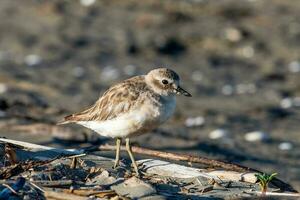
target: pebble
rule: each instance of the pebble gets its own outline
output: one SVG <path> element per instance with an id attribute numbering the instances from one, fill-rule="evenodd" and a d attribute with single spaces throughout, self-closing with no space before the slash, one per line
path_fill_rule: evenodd
<path id="1" fill-rule="evenodd" d="M 34 66 L 39 65 L 42 61 L 42 59 L 39 55 L 33 54 L 29 55 L 27 55 L 24 60 L 25 64 L 29 66 Z"/>
<path id="2" fill-rule="evenodd" d="M 194 82 L 201 82 L 203 78 L 203 76 L 201 72 L 199 71 L 195 71 L 193 72 L 191 77 Z"/>
<path id="3" fill-rule="evenodd" d="M 234 93 L 234 89 L 232 85 L 224 85 L 222 88 L 222 94 L 226 95 L 229 96 L 227 95 L 232 95 Z"/>
<path id="4" fill-rule="evenodd" d="M 123 70 L 124 70 L 124 73 L 129 76 L 131 76 L 135 75 L 137 71 L 137 67 L 134 65 L 126 65 Z"/>
<path id="5" fill-rule="evenodd" d="M 280 106 L 283 108 L 288 109 L 286 108 L 291 108 L 293 105 L 292 99 L 287 97 L 288 98 L 283 98 L 280 103 Z"/>
<path id="6" fill-rule="evenodd" d="M 297 61 L 293 61 L 289 63 L 288 67 L 290 72 L 295 73 L 296 73 L 300 72 L 300 63 Z"/>
<path id="7" fill-rule="evenodd" d="M 135 177 L 132 177 L 117 185 L 113 185 L 111 188 L 111 189 L 115 190 L 117 194 L 128 197 L 132 199 L 139 199 L 143 197 L 150 196 L 148 195 L 156 194 L 156 190 L 150 184 L 146 183 L 139 179 Z"/>
<path id="8" fill-rule="evenodd" d="M 0 111 L 0 118 L 6 117 L 6 112 L 1 110 Z"/>
<path id="9" fill-rule="evenodd" d="M 8 88 L 6 84 L 2 83 L 0 83 L 0 94 L 2 94 L 6 92 L 7 92 Z"/>
<path id="10" fill-rule="evenodd" d="M 285 97 L 287 98 L 283 98 L 280 103 L 280 106 L 285 109 L 287 109 L 293 107 L 300 107 L 300 97 L 295 97 L 291 98 L 289 97 Z"/>
<path id="11" fill-rule="evenodd" d="M 278 147 L 280 150 L 287 151 L 292 149 L 293 147 L 293 145 L 289 142 L 283 142 L 279 144 Z"/>
<path id="12" fill-rule="evenodd" d="M 232 42 L 236 42 L 240 41 L 242 37 L 241 33 L 238 29 L 234 28 L 230 27 L 232 28 L 226 28 L 224 32 L 225 38 L 230 41 Z"/>
<path id="13" fill-rule="evenodd" d="M 73 69 L 72 73 L 74 77 L 80 78 L 84 76 L 85 72 L 85 69 L 83 67 L 79 66 L 78 66 L 74 68 Z"/>
<path id="14" fill-rule="evenodd" d="M 220 139 L 228 136 L 228 131 L 224 129 L 216 129 L 209 133 L 209 138 L 212 139 Z"/>
<path id="15" fill-rule="evenodd" d="M 251 46 L 246 46 L 242 48 L 241 48 L 240 52 L 242 56 L 246 57 L 247 58 L 252 58 L 254 55 L 255 51 L 253 47 Z"/>
<path id="16" fill-rule="evenodd" d="M 191 127 L 200 126 L 204 125 L 205 121 L 205 118 L 201 116 L 197 116 L 199 117 L 190 117 L 186 119 L 185 124 L 186 127 Z"/>
<path id="17" fill-rule="evenodd" d="M 102 79 L 100 80 L 108 81 L 112 81 L 118 79 L 120 76 L 120 71 L 116 68 L 112 66 L 107 66 L 103 68 L 100 78 Z"/>
<path id="18" fill-rule="evenodd" d="M 95 0 L 80 0 L 80 4 L 87 7 L 92 5 L 97 1 Z"/>
<path id="19" fill-rule="evenodd" d="M 238 94 L 246 94 L 244 93 L 252 94 L 256 92 L 256 88 L 255 84 L 249 83 L 251 84 L 239 84 L 236 86 L 236 90 Z"/>
<path id="20" fill-rule="evenodd" d="M 262 131 L 255 131 L 247 133 L 246 132 L 245 137 L 244 135 L 246 141 L 252 142 L 261 141 L 265 141 L 269 139 L 269 138 L 268 134 Z"/>

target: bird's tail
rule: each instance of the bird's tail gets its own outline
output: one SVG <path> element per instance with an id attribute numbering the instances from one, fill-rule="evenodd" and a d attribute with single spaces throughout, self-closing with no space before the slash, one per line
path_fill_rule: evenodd
<path id="1" fill-rule="evenodd" d="M 72 123 L 77 120 L 75 120 L 76 118 L 74 114 L 71 115 L 67 115 L 69 116 L 63 117 L 65 118 L 60 121 L 56 123 L 58 124 L 56 125 L 61 125 L 65 124 Z"/>

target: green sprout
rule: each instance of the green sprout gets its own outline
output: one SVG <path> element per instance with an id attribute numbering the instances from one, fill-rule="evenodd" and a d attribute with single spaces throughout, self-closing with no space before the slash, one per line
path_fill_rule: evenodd
<path id="1" fill-rule="evenodd" d="M 271 175 L 263 173 L 264 174 L 259 173 L 261 174 L 255 174 L 255 175 L 257 178 L 258 179 L 262 194 L 264 195 L 266 193 L 268 186 L 269 183 L 274 179 L 277 174 L 278 173 L 272 173 Z"/>

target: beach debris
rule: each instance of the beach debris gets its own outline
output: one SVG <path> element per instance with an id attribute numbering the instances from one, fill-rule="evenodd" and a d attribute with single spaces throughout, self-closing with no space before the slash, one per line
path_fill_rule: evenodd
<path id="1" fill-rule="evenodd" d="M 29 54 L 31 55 L 27 55 L 24 60 L 25 64 L 29 66 L 36 66 L 40 64 L 41 64 L 42 60 L 42 59 L 39 55 L 35 54 Z"/>
<path id="2" fill-rule="evenodd" d="M 220 139 L 228 136 L 229 134 L 228 130 L 222 129 L 216 129 L 214 130 L 209 133 L 209 138 L 212 139 Z"/>
<path id="3" fill-rule="evenodd" d="M 279 144 L 278 147 L 280 150 L 284 151 L 288 151 L 292 149 L 293 149 L 293 144 L 289 142 L 283 142 Z"/>
<path id="4" fill-rule="evenodd" d="M 5 200 L 10 198 L 10 196 L 19 194 L 17 192 L 22 189 L 25 184 L 26 181 L 24 177 L 18 177 L 15 183 L 11 186 L 7 185 L 8 184 L 3 184 L 6 188 L 1 191 L 0 194 L 0 200 Z"/>
<path id="5" fill-rule="evenodd" d="M 190 117 L 185 120 L 185 126 L 188 127 L 193 127 L 200 126 L 204 125 L 205 121 L 205 118 L 201 116 L 196 116 L 198 117 Z"/>
<path id="6" fill-rule="evenodd" d="M 252 131 L 254 132 L 249 132 L 244 135 L 245 140 L 251 142 L 263 141 L 267 141 L 269 139 L 269 135 L 265 132 L 261 131 Z"/>

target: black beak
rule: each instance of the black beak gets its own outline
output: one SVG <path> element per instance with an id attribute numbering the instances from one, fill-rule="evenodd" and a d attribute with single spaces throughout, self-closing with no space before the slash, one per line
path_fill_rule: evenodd
<path id="1" fill-rule="evenodd" d="M 188 97 L 192 97 L 192 95 L 185 90 L 179 86 L 176 88 L 177 95 L 178 94 L 180 94 Z"/>

